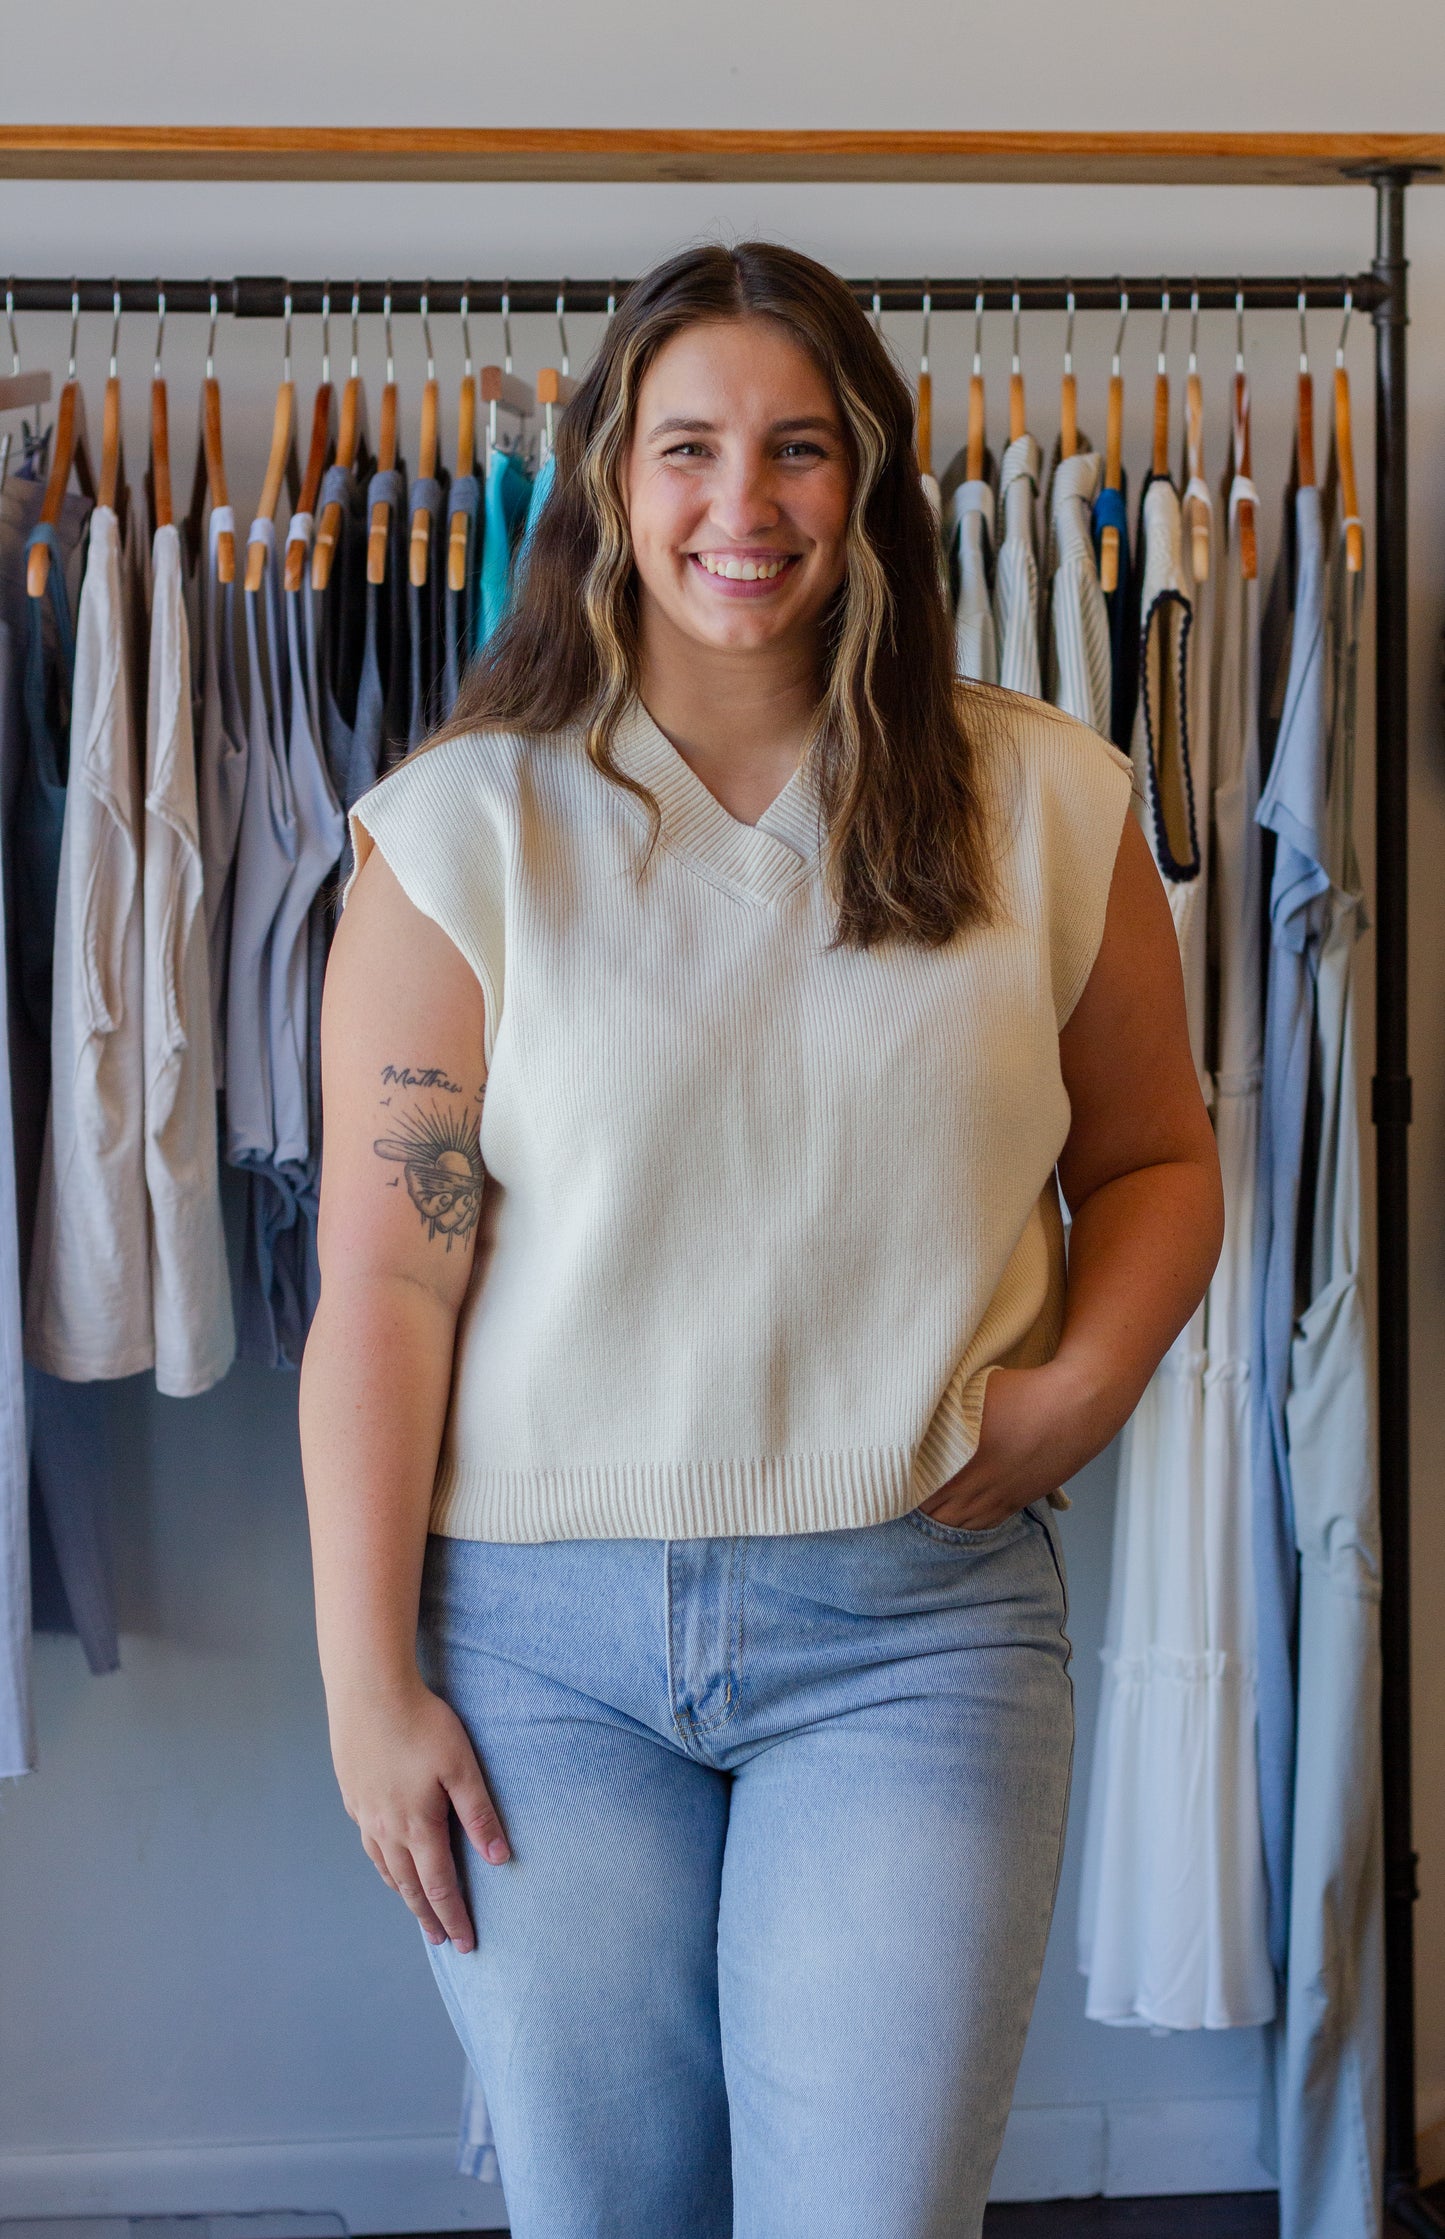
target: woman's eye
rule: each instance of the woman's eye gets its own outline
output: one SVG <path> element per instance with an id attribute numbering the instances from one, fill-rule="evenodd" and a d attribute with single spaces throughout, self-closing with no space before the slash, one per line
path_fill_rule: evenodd
<path id="1" fill-rule="evenodd" d="M 821 446 L 807 441 L 799 440 L 783 446 L 781 455 L 785 457 L 802 458 L 820 458 L 824 455 Z"/>
<path id="2" fill-rule="evenodd" d="M 667 459 L 700 457 L 704 455 L 704 446 L 694 442 L 685 442 L 670 447 L 662 454 Z"/>

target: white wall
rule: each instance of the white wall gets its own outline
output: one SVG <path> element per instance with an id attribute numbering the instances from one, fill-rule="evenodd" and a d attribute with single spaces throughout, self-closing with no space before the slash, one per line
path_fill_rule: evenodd
<path id="1" fill-rule="evenodd" d="M 92 1682 L 72 1642 L 42 1642 L 37 1660 L 43 1769 L 0 1803 L 0 2213 L 315 2204 L 370 2230 L 502 2221 L 500 2201 L 447 2175 L 458 2063 L 412 1927 L 373 1878 L 331 1789 L 310 1624 L 292 1382 L 241 1370 L 202 1402 L 121 1390 L 123 1672 Z M 1221 0 L 1192 44 L 1179 11 L 1109 0 L 1088 10 L 1049 0 L 975 11 L 926 0 L 888 19 L 849 0 L 703 10 L 683 0 L 536 0 L 525 16 L 455 0 L 417 0 L 401 19 L 372 0 L 218 10 L 172 0 L 49 0 L 40 46 L 67 66 L 8 75 L 6 113 L 24 121 L 1425 129 L 1439 123 L 1435 0 L 1325 0 L 1308 12 Z M 851 271 L 1339 270 L 1369 261 L 1372 214 L 1367 190 L 212 186 L 0 185 L 0 264 L 33 271 L 326 274 L 490 274 L 621 273 L 698 234 L 766 232 Z M 1445 563 L 1445 188 L 1413 196 L 1412 445 L 1416 1430 L 1417 1727 L 1422 2114 L 1445 2116 L 1445 1801 L 1439 1777 L 1445 1674 L 1427 1589 L 1445 1555 L 1445 1427 L 1433 1400 L 1445 1313 L 1441 1162 L 1445 1067 L 1437 1050 L 1445 977 L 1445 802 L 1435 662 Z M 1080 1809 L 1000 2183 L 1002 2191 L 1199 2189 L 1263 2182 L 1250 2150 L 1258 2043 L 1251 2034 L 1167 2040 L 1085 2024 L 1072 1946 Z M 1108 1551 L 1111 1472 L 1099 1464 L 1083 1484 L 1068 1526 L 1081 1718 L 1076 1805 L 1087 1774 Z M 221 332 L 227 454 L 238 511 L 258 486 L 280 339 L 260 326 Z M 1294 343 L 1289 319 L 1252 321 L 1257 480 L 1272 494 L 1286 466 Z M 940 453 L 960 436 L 967 341 L 961 320 L 935 320 L 933 361 Z M 178 480 L 201 341 L 196 322 L 173 319 L 167 341 Z M 1099 426 L 1112 321 L 1081 316 L 1076 344 L 1084 423 Z M 1211 469 L 1218 470 L 1232 323 L 1215 317 L 1204 333 Z M 1157 318 L 1141 311 L 1130 342 L 1131 457 L 1141 458 Z M 1031 397 L 1054 391 L 1062 322 L 1035 319 L 1024 332 Z M 122 339 L 136 457 L 152 327 L 136 321 Z M 1369 329 L 1359 321 L 1351 344 L 1362 469 L 1370 462 Z M 414 415 L 421 351 L 414 320 L 397 327 L 404 408 Z M 60 359 L 65 322 L 25 320 L 27 360 Z M 517 322 L 523 369 L 554 355 L 546 321 Z M 92 319 L 82 336 L 82 371 L 99 384 L 109 323 Z M 316 372 L 315 323 L 297 327 L 298 380 Z M 1005 321 L 989 322 L 993 397 L 1006 367 Z M 435 322 L 447 381 L 460 364 L 454 323 Z M 380 322 L 367 322 L 366 371 L 379 381 Z M 1336 322 L 1313 322 L 1318 363 L 1328 366 Z M 905 358 L 917 349 L 916 319 L 890 328 Z"/>

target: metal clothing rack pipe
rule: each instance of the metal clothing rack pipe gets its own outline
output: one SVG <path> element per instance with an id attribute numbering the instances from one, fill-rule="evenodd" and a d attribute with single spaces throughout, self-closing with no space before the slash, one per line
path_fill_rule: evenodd
<path id="1" fill-rule="evenodd" d="M 17 311 L 69 312 L 77 298 L 80 311 L 112 314 L 117 292 L 123 312 L 154 312 L 158 291 L 165 294 L 167 313 L 209 314 L 213 292 L 219 311 L 241 318 L 282 318 L 288 296 L 295 316 L 320 315 L 328 293 L 333 311 L 349 307 L 353 296 L 363 314 L 380 314 L 388 297 L 393 315 L 418 314 L 424 296 L 431 314 L 459 311 L 464 297 L 473 312 L 500 312 L 504 297 L 512 314 L 554 314 L 559 292 L 564 292 L 568 311 L 601 313 L 633 283 L 617 279 L 471 279 L 298 280 L 283 276 L 244 275 L 226 279 L 16 277 L 4 283 Z M 1385 295 L 1385 283 L 1369 271 L 1357 274 L 1219 277 L 1154 275 L 1065 278 L 886 278 L 848 281 L 854 296 L 871 307 L 875 294 L 882 311 L 919 311 L 926 293 L 934 311 L 974 312 L 980 293 L 986 310 L 1010 310 L 1016 292 L 1022 311 L 1063 311 L 1071 294 L 1078 310 L 1117 311 L 1122 290 L 1138 306 L 1156 302 L 1163 291 L 1185 304 L 1197 293 L 1201 310 L 1233 310 L 1241 293 L 1246 309 L 1295 311 L 1302 285 L 1312 306 L 1339 307 L 1349 290 L 1356 308 L 1372 312 Z"/>
<path id="2" fill-rule="evenodd" d="M 1376 613 L 1376 1055 L 1371 1099 L 1377 1146 L 1377 1311 L 1385 1916 L 1386 2200 L 1396 2220 L 1412 2232 L 1445 2239 L 1445 2220 L 1420 2195 L 1416 2129 L 1413 1905 L 1418 1892 L 1412 1836 L 1411 1745 L 1408 1143 L 1412 1101 L 1408 1059 L 1408 656 L 1405 206 L 1411 177 L 1439 169 L 1433 143 L 1394 161 L 1373 160 L 1363 146 L 1349 169 L 1368 178 L 1376 197 L 1376 254 L 1369 274 L 1273 278 L 1203 275 L 1180 278 L 865 280 L 848 283 L 859 298 L 888 310 L 920 309 L 926 291 L 934 310 L 972 310 L 981 291 L 986 309 L 1020 308 L 1062 311 L 1071 292 L 1079 309 L 1114 309 L 1122 288 L 1142 305 L 1167 289 L 1177 301 L 1197 291 L 1201 308 L 1295 309 L 1301 287 L 1319 307 L 1343 304 L 1346 289 L 1374 321 L 1376 347 L 1375 609 Z M 230 280 L 15 279 L 15 309 L 39 311 L 111 310 L 117 285 L 125 310 L 151 310 L 161 287 L 169 311 L 209 312 L 213 290 L 219 307 L 242 317 L 280 316 L 288 287 L 294 311 L 319 313 L 326 284 L 251 275 Z M 526 280 L 515 282 L 361 282 L 360 308 L 377 313 L 389 291 L 393 312 L 418 311 L 424 286 L 432 311 L 458 308 L 464 291 L 474 310 L 500 310 L 504 291 L 513 312 L 554 312 L 561 282 Z M 564 284 L 569 309 L 602 311 L 622 282 L 569 280 Z M 1133 178 L 1169 176 L 1142 146 Z M 333 309 L 350 302 L 353 282 L 330 283 Z M 1211 171 L 1201 150 L 1202 176 L 1231 177 L 1226 159 Z M 1019 176 L 1042 176 L 1036 152 Z M 1309 178 L 1343 176 L 1341 163 Z M 787 171 L 761 168 L 752 176 L 785 176 Z"/>

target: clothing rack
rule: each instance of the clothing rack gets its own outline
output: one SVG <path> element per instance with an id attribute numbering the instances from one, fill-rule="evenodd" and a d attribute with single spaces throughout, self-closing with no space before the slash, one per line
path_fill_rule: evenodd
<path id="1" fill-rule="evenodd" d="M 1366 184 L 1375 189 L 1376 243 L 1371 269 L 1354 275 L 852 280 L 855 296 L 888 310 L 972 311 L 981 293 L 985 309 L 1057 310 L 1118 308 L 1121 289 L 1139 304 L 1198 296 L 1200 309 L 1278 310 L 1343 304 L 1347 295 L 1375 324 L 1376 836 L 1375 840 L 1376 1036 L 1371 1113 L 1376 1132 L 1378 1469 L 1382 1555 L 1382 1680 L 1386 1983 L 1386 2207 L 1408 2230 L 1445 2239 L 1445 2222 L 1420 2195 L 1415 2136 L 1415 2035 L 1412 1907 L 1418 1891 L 1411 1827 L 1408 1129 L 1413 1095 L 1408 1066 L 1408 674 L 1405 207 L 1410 182 L 1445 170 L 1445 139 L 1382 135 L 511 132 L 67 127 L 0 128 L 0 176 L 172 178 L 757 179 L 1163 183 Z M 243 275 L 228 281 L 19 277 L 10 284 L 17 311 L 102 310 L 155 311 L 159 289 L 169 311 L 261 316 L 319 313 L 328 292 L 332 310 L 400 313 L 459 309 L 530 312 L 603 311 L 625 285 L 614 281 L 301 281 Z"/>

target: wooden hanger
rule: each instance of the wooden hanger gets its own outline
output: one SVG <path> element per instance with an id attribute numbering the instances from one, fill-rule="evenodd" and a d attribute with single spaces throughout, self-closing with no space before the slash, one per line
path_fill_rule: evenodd
<path id="1" fill-rule="evenodd" d="M 1199 305 L 1197 289 L 1191 299 L 1190 347 L 1186 383 L 1186 405 L 1184 439 L 1184 481 L 1186 489 L 1191 481 L 1205 482 L 1203 439 L 1203 392 L 1197 364 L 1197 342 Z M 1207 580 L 1210 562 L 1209 522 L 1196 508 L 1191 527 L 1191 573 L 1196 584 Z"/>
<path id="2" fill-rule="evenodd" d="M 1152 463 L 1153 476 L 1167 480 L 1169 473 L 1169 385 L 1167 369 L 1167 341 L 1170 299 L 1167 290 L 1161 295 L 1162 327 L 1155 382 Z"/>
<path id="3" fill-rule="evenodd" d="M 190 502 L 185 525 L 187 547 L 193 558 L 198 554 L 201 522 L 208 497 L 212 509 L 229 506 L 222 441 L 220 388 L 214 374 L 214 346 L 218 314 L 218 296 L 213 287 L 210 297 L 210 318 L 205 373 L 202 386 L 199 441 Z M 235 581 L 235 538 L 230 528 L 218 531 L 216 543 L 217 578 L 223 585 Z"/>
<path id="4" fill-rule="evenodd" d="M 124 512 L 125 496 L 121 386 L 118 374 L 118 343 L 121 313 L 119 287 L 113 283 L 113 322 L 108 373 L 104 392 L 101 464 L 96 503 L 120 515 Z"/>
<path id="5" fill-rule="evenodd" d="M 500 365 L 484 365 L 481 370 L 479 386 L 480 401 L 487 407 L 487 466 L 489 471 L 492 453 L 497 449 L 498 413 L 504 410 L 522 426 L 531 418 L 534 403 L 533 392 L 513 372 L 510 327 L 510 305 L 508 287 L 504 284 L 501 302 L 504 364 Z"/>
<path id="6" fill-rule="evenodd" d="M 79 290 L 73 288 L 71 338 L 68 373 L 58 401 L 50 468 L 42 499 L 38 522 L 54 527 L 58 523 L 73 470 L 85 495 L 95 498 L 96 484 L 87 446 L 84 399 L 76 375 L 75 350 L 79 316 Z M 27 559 L 27 596 L 41 598 L 49 585 L 50 548 L 42 542 L 31 549 Z"/>
<path id="7" fill-rule="evenodd" d="M 1244 349 L 1244 304 L 1242 287 L 1236 294 L 1236 349 L 1232 396 L 1231 433 L 1233 474 L 1246 481 L 1251 480 L 1250 396 Z M 1258 571 L 1256 509 L 1252 499 L 1241 498 L 1237 508 L 1242 576 L 1247 581 L 1257 580 Z"/>
<path id="8" fill-rule="evenodd" d="M 150 398 L 149 457 L 148 475 L 153 529 L 173 526 L 173 499 L 170 468 L 167 389 L 162 370 L 162 359 L 165 319 L 165 295 L 157 286 L 157 332 Z"/>
<path id="9" fill-rule="evenodd" d="M 420 313 L 426 350 L 427 374 L 423 390 L 418 451 L 418 478 L 425 481 L 434 478 L 438 460 L 438 428 L 439 394 L 430 333 L 428 296 L 424 290 L 421 298 Z M 425 507 L 419 507 L 412 513 L 409 553 L 409 579 L 414 588 L 422 588 L 427 583 L 433 516 Z"/>
<path id="10" fill-rule="evenodd" d="M 1338 472 L 1346 542 L 1346 568 L 1349 573 L 1360 573 L 1364 565 L 1364 531 L 1358 513 L 1358 495 L 1352 437 L 1352 421 L 1349 377 L 1345 362 L 1345 344 L 1353 308 L 1352 290 L 1346 288 L 1343 323 L 1336 351 L 1333 390 L 1334 414 L 1333 445 Z"/>
<path id="11" fill-rule="evenodd" d="M 923 322 L 920 367 L 917 388 L 916 419 L 916 455 L 919 472 L 924 476 L 932 475 L 932 385 L 929 361 L 929 334 L 931 318 L 931 295 L 926 285 L 923 296 L 922 317 Z"/>
<path id="12" fill-rule="evenodd" d="M 1026 431 L 1026 414 L 1024 382 L 1019 348 L 1020 326 L 1020 297 L 1016 286 L 1012 300 L 1012 354 L 1009 399 L 1009 431 L 1011 443 L 1019 439 Z"/>
<path id="13" fill-rule="evenodd" d="M 1124 403 L 1124 387 L 1121 368 L 1121 356 L 1129 309 L 1128 294 L 1121 290 L 1119 324 L 1113 356 L 1107 399 L 1104 487 L 1117 492 L 1122 489 L 1122 446 Z M 1100 584 L 1106 594 L 1117 590 L 1119 576 L 1120 535 L 1117 526 L 1109 524 L 1102 529 L 1100 541 Z"/>
<path id="14" fill-rule="evenodd" d="M 977 482 L 983 478 L 986 454 L 986 429 L 985 392 L 981 348 L 984 296 L 980 291 L 975 297 L 975 337 L 972 369 L 969 388 L 966 459 L 966 480 Z"/>
<path id="15" fill-rule="evenodd" d="M 1076 380 L 1073 368 L 1073 340 L 1075 309 L 1074 295 L 1071 288 L 1067 294 L 1067 322 L 1061 394 L 1060 429 L 1060 457 L 1065 458 L 1075 455 L 1078 449 L 1077 394 Z"/>
<path id="16" fill-rule="evenodd" d="M 1300 326 L 1300 369 L 1299 373 L 1296 439 L 1297 484 L 1302 488 L 1315 487 L 1315 466 L 1313 412 L 1313 383 L 1308 364 L 1306 317 L 1306 292 L 1301 288 L 1298 299 Z"/>
<path id="17" fill-rule="evenodd" d="M 456 480 L 473 477 L 476 470 L 476 387 L 470 344 L 468 295 L 464 291 L 460 305 L 463 342 L 464 368 L 459 390 Z M 460 594 L 466 587 L 467 549 L 470 522 L 467 513 L 459 509 L 451 514 L 448 532 L 448 588 Z"/>
<path id="18" fill-rule="evenodd" d="M 359 283 L 353 290 L 351 305 L 351 348 L 349 376 L 343 391 L 335 456 L 336 464 L 349 471 L 354 469 L 366 422 L 366 397 L 359 368 L 358 325 L 360 312 Z M 334 499 L 326 504 L 316 530 L 312 563 L 312 586 L 319 591 L 326 590 L 341 529 L 342 505 Z"/>
<path id="19" fill-rule="evenodd" d="M 332 451 L 334 423 L 334 392 L 330 377 L 329 323 L 330 297 L 329 281 L 322 292 L 322 373 L 314 401 L 307 457 L 294 510 L 299 514 L 313 516 L 322 479 Z M 301 588 L 305 571 L 306 547 L 300 539 L 288 540 L 284 566 L 284 588 L 291 593 Z"/>
<path id="20" fill-rule="evenodd" d="M 293 490 L 296 486 L 295 429 L 295 390 L 291 372 L 291 341 L 292 299 L 288 290 L 284 303 L 283 372 L 274 407 L 271 443 L 255 518 L 274 523 L 283 481 L 289 477 Z M 256 537 L 248 543 L 245 588 L 252 593 L 258 591 L 264 577 L 268 548 L 264 540 Z"/>
<path id="21" fill-rule="evenodd" d="M 381 398 L 377 462 L 378 472 L 391 472 L 396 464 L 398 408 L 392 342 L 390 282 L 388 282 L 383 305 L 386 345 L 386 379 Z M 371 508 L 367 547 L 366 578 L 369 585 L 378 586 L 385 582 L 390 513 L 390 502 L 380 498 Z"/>

